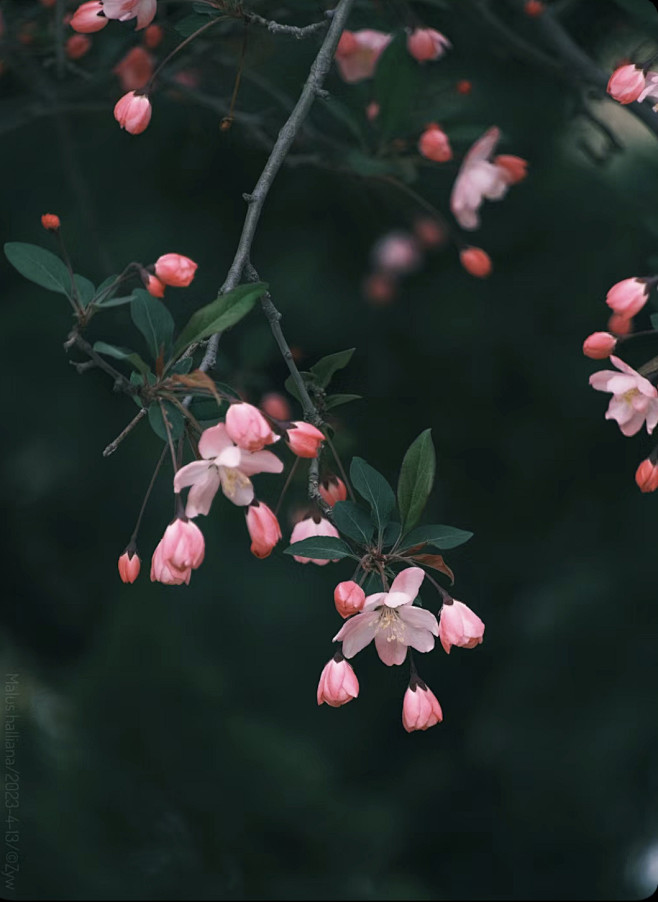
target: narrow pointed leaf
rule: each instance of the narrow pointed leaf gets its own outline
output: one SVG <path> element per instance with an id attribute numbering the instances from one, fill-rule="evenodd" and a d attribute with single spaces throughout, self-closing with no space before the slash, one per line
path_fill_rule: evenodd
<path id="1" fill-rule="evenodd" d="M 133 368 L 145 375 L 150 371 L 148 366 L 136 352 L 100 341 L 93 344 L 93 350 L 102 355 L 113 357 L 114 359 L 127 361 L 132 364 Z"/>
<path id="2" fill-rule="evenodd" d="M 328 355 L 322 358 L 315 364 L 311 367 L 311 371 L 315 377 L 316 381 L 322 388 L 326 388 L 336 372 L 348 365 L 354 353 L 355 348 L 354 348 Z"/>
<path id="3" fill-rule="evenodd" d="M 361 400 L 362 396 L 355 394 L 335 394 L 328 396 L 325 400 L 325 409 L 329 410 L 341 405 L 357 400 Z"/>
<path id="4" fill-rule="evenodd" d="M 166 358 L 171 347 L 174 325 L 173 318 L 164 304 L 144 290 L 138 289 L 133 292 L 134 296 L 131 305 L 131 318 L 144 337 L 153 360 L 157 360 L 163 346 Z"/>
<path id="5" fill-rule="evenodd" d="M 445 525 L 430 525 L 416 528 L 406 535 L 400 546 L 401 549 L 424 545 L 432 545 L 442 550 L 448 550 L 460 546 L 474 536 L 472 532 Z"/>
<path id="6" fill-rule="evenodd" d="M 427 429 L 413 442 L 406 453 L 402 463 L 398 485 L 398 503 L 402 519 L 402 526 L 404 531 L 411 529 L 418 523 L 432 489 L 435 477 L 436 463 L 436 457 L 431 435 L 431 430 Z"/>
<path id="7" fill-rule="evenodd" d="M 356 490 L 370 504 L 373 521 L 378 531 L 382 530 L 388 520 L 389 515 L 395 506 L 395 495 L 390 485 L 382 475 L 361 458 L 355 457 L 352 461 L 350 472 L 350 477 L 352 484 Z"/>
<path id="8" fill-rule="evenodd" d="M 13 267 L 27 279 L 48 290 L 71 296 L 71 279 L 68 271 L 61 259 L 54 254 L 38 246 L 20 242 L 9 242 L 4 245 L 5 255 Z"/>

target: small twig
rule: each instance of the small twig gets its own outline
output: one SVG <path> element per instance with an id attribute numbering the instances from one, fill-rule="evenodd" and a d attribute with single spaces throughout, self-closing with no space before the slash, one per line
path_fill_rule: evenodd
<path id="1" fill-rule="evenodd" d="M 123 440 L 138 424 L 147 413 L 146 408 L 141 408 L 137 414 L 115 439 L 109 444 L 105 448 L 102 453 L 102 457 L 108 457 L 115 451 Z"/>
<path id="2" fill-rule="evenodd" d="M 333 520 L 332 507 L 325 501 L 320 492 L 319 485 L 320 485 L 319 472 L 319 459 L 316 457 L 311 460 L 309 469 L 308 484 L 308 496 L 318 507 L 324 516 L 331 521 Z"/>
<path id="3" fill-rule="evenodd" d="M 275 21 L 266 19 L 254 13 L 249 12 L 245 12 L 244 17 L 246 21 L 255 23 L 266 27 L 271 34 L 288 35 L 298 39 L 303 39 L 324 30 L 328 27 L 328 20 L 321 21 L 300 27 L 296 26 L 282 24 Z M 327 17 L 331 16 L 331 11 L 327 11 Z"/>
<path id="4" fill-rule="evenodd" d="M 141 523 L 144 512 L 157 477 L 164 460 L 167 450 L 167 446 L 165 445 L 159 458 L 152 476 L 143 501 L 139 512 L 135 527 L 131 536 L 131 543 L 135 543 Z"/>

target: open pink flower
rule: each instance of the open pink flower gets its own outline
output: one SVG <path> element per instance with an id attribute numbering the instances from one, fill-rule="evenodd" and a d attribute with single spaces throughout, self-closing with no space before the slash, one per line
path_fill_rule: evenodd
<path id="1" fill-rule="evenodd" d="M 483 622 L 468 606 L 454 599 L 451 604 L 444 603 L 441 610 L 439 629 L 439 637 L 444 650 L 449 653 L 452 645 L 467 648 L 472 648 L 482 643 L 485 626 Z"/>
<path id="2" fill-rule="evenodd" d="M 443 717 L 441 707 L 436 697 L 423 681 L 416 678 L 411 681 L 404 697 L 402 719 L 404 729 L 408 732 L 419 730 L 424 731 L 442 721 Z"/>
<path id="3" fill-rule="evenodd" d="M 280 473 L 283 469 L 283 462 L 270 451 L 247 452 L 235 445 L 228 435 L 224 423 L 205 429 L 199 441 L 199 452 L 204 459 L 190 463 L 177 471 L 174 478 L 174 490 L 177 494 L 185 487 L 190 487 L 186 508 L 186 516 L 208 515 L 214 497 L 221 485 L 224 495 L 239 507 L 249 505 L 254 497 L 254 489 L 249 477 L 261 472 Z"/>
<path id="4" fill-rule="evenodd" d="M 638 102 L 642 102 L 646 99 L 654 100 L 658 99 L 658 72 L 647 72 L 645 86 L 638 98 Z M 656 109 L 654 105 L 654 110 Z"/>
<path id="5" fill-rule="evenodd" d="M 332 641 L 342 641 L 342 651 L 346 658 L 351 658 L 370 643 L 374 639 L 377 652 L 381 660 L 388 666 L 402 664 L 406 657 L 408 645 L 420 652 L 427 652 L 433 649 L 439 630 L 436 618 L 430 611 L 412 605 L 425 575 L 421 568 L 411 567 L 400 572 L 396 577 L 389 592 L 380 592 L 367 597 L 362 612 L 357 614 L 346 622 Z"/>
<path id="6" fill-rule="evenodd" d="M 107 19 L 112 19 L 122 21 L 127 21 L 137 18 L 136 30 L 140 30 L 148 26 L 152 21 L 155 16 L 157 8 L 157 0 L 103 0 L 103 11 Z"/>
<path id="7" fill-rule="evenodd" d="M 476 230 L 480 224 L 478 211 L 484 199 L 499 200 L 505 196 L 510 185 L 509 174 L 507 167 L 490 162 L 490 158 L 500 138 L 500 130 L 496 127 L 492 127 L 473 144 L 463 161 L 452 191 L 450 204 L 453 214 L 462 228 L 468 230 Z"/>
<path id="8" fill-rule="evenodd" d="M 353 669 L 341 653 L 337 652 L 335 656 L 325 665 L 321 674 L 317 690 L 317 701 L 318 705 L 325 703 L 333 707 L 342 706 L 358 696 L 359 690 L 359 683 Z"/>
<path id="9" fill-rule="evenodd" d="M 595 390 L 611 392 L 613 396 L 604 418 L 616 420 L 624 436 L 635 435 L 646 421 L 647 432 L 651 434 L 658 423 L 658 390 L 645 378 L 620 359 L 613 355 L 609 359 L 620 372 L 608 370 L 600 371 L 591 375 L 589 380 L 590 384 Z"/>
<path id="10" fill-rule="evenodd" d="M 342 34 L 336 50 L 335 57 L 340 75 L 345 82 L 354 83 L 373 77 L 374 72 L 379 58 L 392 39 L 392 35 L 374 30 L 365 29 L 354 32 L 345 30 Z"/>
<path id="11" fill-rule="evenodd" d="M 290 539 L 290 545 L 305 539 L 317 536 L 329 536 L 338 538 L 339 534 L 336 528 L 326 519 L 322 517 L 316 520 L 312 517 L 308 517 L 296 523 L 292 531 Z M 322 567 L 331 561 L 327 559 L 314 559 L 296 555 L 293 555 L 294 560 L 300 563 L 305 564 L 310 562 Z M 334 562 L 339 559 L 331 559 Z"/>

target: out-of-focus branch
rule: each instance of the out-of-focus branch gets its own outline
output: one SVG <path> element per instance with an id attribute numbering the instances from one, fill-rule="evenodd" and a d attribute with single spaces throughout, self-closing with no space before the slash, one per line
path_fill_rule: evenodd
<path id="1" fill-rule="evenodd" d="M 274 34 L 284 35 L 288 35 L 298 39 L 303 39 L 319 32 L 328 27 L 328 20 L 321 21 L 302 27 L 281 24 L 275 21 L 266 19 L 257 14 L 245 11 L 244 18 L 247 22 L 252 22 L 266 27 L 268 31 Z M 329 10 L 326 14 L 328 18 L 333 13 Z"/>
<path id="2" fill-rule="evenodd" d="M 220 290 L 220 295 L 239 285 L 246 262 L 249 258 L 252 244 L 265 201 L 271 186 L 305 119 L 316 96 L 321 93 L 323 84 L 332 61 L 336 47 L 352 7 L 354 0 L 341 0 L 335 10 L 327 33 L 315 59 L 297 103 L 280 131 L 263 170 L 252 193 L 246 196 L 248 210 L 236 254 L 225 281 Z M 205 372 L 215 364 L 218 337 L 214 336 L 209 341 L 200 368 Z"/>

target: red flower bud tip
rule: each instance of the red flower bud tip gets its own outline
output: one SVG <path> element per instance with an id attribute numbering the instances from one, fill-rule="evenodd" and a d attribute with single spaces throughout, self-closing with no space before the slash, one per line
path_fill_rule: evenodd
<path id="1" fill-rule="evenodd" d="M 264 395 L 260 402 L 261 409 L 269 416 L 276 420 L 286 421 L 290 419 L 291 415 L 291 408 L 286 398 L 282 395 L 275 392 Z"/>
<path id="2" fill-rule="evenodd" d="M 336 608 L 341 617 L 346 618 L 361 611 L 365 603 L 365 592 L 355 581 L 346 581 L 338 584 L 334 591 L 334 600 Z"/>
<path id="3" fill-rule="evenodd" d="M 531 17 L 538 17 L 542 15 L 545 10 L 545 4 L 539 0 L 527 0 L 524 7 L 525 14 Z"/>
<path id="4" fill-rule="evenodd" d="M 261 502 L 256 502 L 248 507 L 246 515 L 247 528 L 252 541 L 251 550 L 252 554 L 260 559 L 267 558 L 282 536 L 282 534 L 277 517 L 267 505 Z"/>
<path id="5" fill-rule="evenodd" d="M 48 230 L 55 231 L 59 229 L 61 224 L 60 219 L 56 214 L 52 214 L 48 213 L 41 216 L 41 223 L 44 228 Z"/>
<path id="6" fill-rule="evenodd" d="M 478 278 L 486 278 L 492 273 L 492 264 L 491 259 L 485 251 L 479 248 L 470 246 L 464 249 L 460 252 L 460 261 L 464 269 L 470 274 Z"/>
<path id="7" fill-rule="evenodd" d="M 132 584 L 138 577 L 141 567 L 141 562 L 138 554 L 134 551 L 129 552 L 127 549 L 120 557 L 118 561 L 118 569 L 120 577 L 123 582 Z"/>
<path id="8" fill-rule="evenodd" d="M 614 351 L 617 341 L 613 334 L 606 332 L 595 332 L 586 339 L 583 345 L 583 351 L 584 355 L 592 359 L 605 359 Z"/>
<path id="9" fill-rule="evenodd" d="M 450 41 L 443 35 L 436 30 L 427 28 L 425 29 L 419 28 L 410 33 L 407 39 L 407 50 L 418 62 L 422 62 L 437 60 L 443 56 L 446 50 L 451 47 Z"/>
<path id="10" fill-rule="evenodd" d="M 432 161 L 441 163 L 451 160 L 453 155 L 447 134 L 436 124 L 432 123 L 426 127 L 418 142 L 418 149 L 422 156 Z"/>
<path id="11" fill-rule="evenodd" d="M 407 732 L 418 731 L 424 731 L 443 721 L 442 709 L 436 697 L 423 681 L 417 679 L 410 683 L 404 697 L 403 704 L 402 720 L 404 728 Z"/>
<path id="12" fill-rule="evenodd" d="M 637 100 L 645 89 L 646 85 L 646 79 L 643 71 L 634 65 L 630 64 L 626 64 L 618 67 L 612 74 L 607 85 L 607 91 L 615 100 L 624 105 L 629 104 Z"/>
<path id="13" fill-rule="evenodd" d="M 166 285 L 174 287 L 186 287 L 190 285 L 194 278 L 198 265 L 188 257 L 174 253 L 170 253 L 159 257 L 155 264 L 155 272 L 158 278 Z"/>
<path id="14" fill-rule="evenodd" d="M 430 217 L 417 219 L 414 224 L 414 232 L 417 239 L 422 246 L 428 249 L 437 248 L 444 244 L 447 238 L 446 231 L 438 221 Z"/>
<path id="15" fill-rule="evenodd" d="M 629 334 L 633 328 L 633 319 L 630 317 L 626 317 L 621 314 L 614 313 L 608 320 L 608 329 L 615 335 L 620 336 Z"/>
<path id="16" fill-rule="evenodd" d="M 364 281 L 363 288 L 364 297 L 373 304 L 378 305 L 386 305 L 390 303 L 395 299 L 397 288 L 394 278 L 389 273 L 375 272 Z"/>
<path id="17" fill-rule="evenodd" d="M 155 49 L 162 41 L 164 35 L 164 31 L 162 27 L 156 24 L 151 24 L 145 29 L 143 37 L 146 47 L 150 49 Z"/>
<path id="18" fill-rule="evenodd" d="M 318 450 L 325 438 L 322 432 L 314 426 L 306 422 L 301 421 L 297 421 L 292 423 L 286 434 L 288 444 L 293 453 L 302 458 L 317 458 Z"/>
<path id="19" fill-rule="evenodd" d="M 457 82 L 456 89 L 459 94 L 466 95 L 470 94 L 472 90 L 472 82 L 468 80 L 461 80 Z"/>
<path id="20" fill-rule="evenodd" d="M 658 487 L 658 465 L 647 458 L 641 462 L 637 469 L 635 476 L 635 480 L 642 493 L 647 493 L 655 491 Z"/>
<path id="21" fill-rule="evenodd" d="M 90 50 L 92 42 L 90 38 L 83 34 L 76 34 L 70 36 L 67 40 L 65 46 L 65 51 L 68 58 L 72 60 L 76 60 L 81 58 Z"/>
<path id="22" fill-rule="evenodd" d="M 147 128 L 151 118 L 152 110 L 150 101 L 147 95 L 136 94 L 135 91 L 131 91 L 120 98 L 114 109 L 114 116 L 121 127 L 131 134 L 137 135 L 141 133 Z"/>
<path id="23" fill-rule="evenodd" d="M 99 31 L 108 24 L 108 20 L 104 15 L 101 0 L 92 0 L 92 2 L 83 3 L 75 12 L 72 17 L 70 23 L 71 27 L 76 31 L 82 33 L 93 33 Z"/>
<path id="24" fill-rule="evenodd" d="M 522 181 L 526 178 L 527 172 L 528 162 L 522 158 L 512 155 L 498 155 L 493 159 L 494 164 L 504 171 L 504 177 L 508 184 L 512 185 Z"/>
<path id="25" fill-rule="evenodd" d="M 153 58 L 142 46 L 134 46 L 113 68 L 113 73 L 119 77 L 123 91 L 133 91 L 146 87 L 153 74 Z"/>
<path id="26" fill-rule="evenodd" d="M 338 477 L 333 475 L 323 480 L 319 487 L 319 491 L 322 497 L 327 504 L 332 507 L 339 501 L 343 501 L 347 499 L 347 490 L 344 482 Z"/>
<path id="27" fill-rule="evenodd" d="M 147 291 L 154 297 L 159 298 L 163 298 L 165 294 L 165 286 L 158 277 L 152 274 L 146 274 L 145 279 L 145 286 Z"/>

